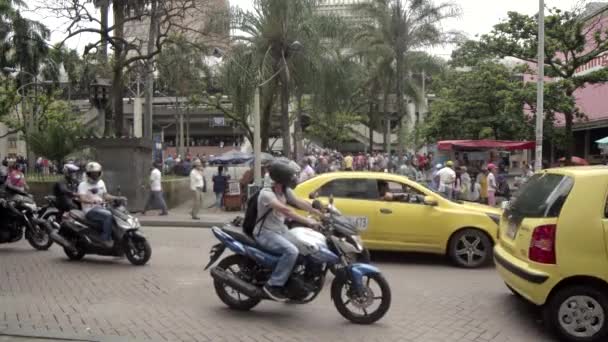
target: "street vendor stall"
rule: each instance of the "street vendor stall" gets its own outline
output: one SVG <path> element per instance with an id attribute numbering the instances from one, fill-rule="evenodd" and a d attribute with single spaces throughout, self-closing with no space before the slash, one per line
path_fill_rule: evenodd
<path id="1" fill-rule="evenodd" d="M 452 160 L 456 162 L 460 165 L 471 167 L 479 167 L 490 162 L 497 164 L 502 164 L 511 169 L 520 169 L 523 161 L 529 161 L 527 155 L 512 158 L 516 151 L 521 151 L 530 150 L 535 148 L 535 142 L 531 141 L 482 140 L 446 140 L 444 141 L 439 141 L 437 145 L 439 157 L 448 160 Z"/>

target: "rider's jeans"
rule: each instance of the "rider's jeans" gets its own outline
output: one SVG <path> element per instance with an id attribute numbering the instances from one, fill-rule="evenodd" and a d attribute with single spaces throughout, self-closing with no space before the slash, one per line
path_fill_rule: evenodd
<path id="1" fill-rule="evenodd" d="M 87 220 L 92 221 L 102 226 L 102 230 L 101 239 L 107 241 L 112 240 L 112 230 L 113 218 L 111 212 L 105 209 L 101 208 L 92 208 L 87 212 L 86 216 Z"/>
<path id="2" fill-rule="evenodd" d="M 295 265 L 299 254 L 298 248 L 280 234 L 263 228 L 260 233 L 256 237 L 257 242 L 268 251 L 280 255 L 279 261 L 278 261 L 268 282 L 269 286 L 283 287 L 286 284 Z"/>

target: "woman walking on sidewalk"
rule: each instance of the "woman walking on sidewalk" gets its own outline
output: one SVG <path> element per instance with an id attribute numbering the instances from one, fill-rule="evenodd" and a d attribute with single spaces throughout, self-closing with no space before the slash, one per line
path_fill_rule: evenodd
<path id="1" fill-rule="evenodd" d="M 191 214 L 193 220 L 201 220 L 198 216 L 203 203 L 204 193 L 206 190 L 206 183 L 204 177 L 204 167 L 202 163 L 199 159 L 196 159 L 193 164 L 193 168 L 190 173 L 190 187 L 193 193 L 193 206 Z"/>
<path id="2" fill-rule="evenodd" d="M 143 211 L 144 216 L 149 209 L 154 209 L 159 208 L 161 211 L 159 216 L 164 216 L 168 215 L 168 211 L 166 203 L 163 196 L 161 179 L 162 177 L 160 169 L 162 168 L 162 164 L 154 162 L 150 176 L 150 193 L 146 204 Z"/>

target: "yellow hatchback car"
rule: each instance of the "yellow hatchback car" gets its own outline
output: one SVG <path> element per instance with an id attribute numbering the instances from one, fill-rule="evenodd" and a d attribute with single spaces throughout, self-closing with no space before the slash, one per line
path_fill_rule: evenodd
<path id="1" fill-rule="evenodd" d="M 497 269 L 509 288 L 516 294 L 543 308 L 545 324 L 562 339 L 570 341 L 608 341 L 608 166 L 593 166 L 550 169 L 536 174 L 525 183 L 505 210 L 500 223 L 500 237 L 493 253 Z"/>
<path id="2" fill-rule="evenodd" d="M 326 203 L 331 195 L 334 199 L 334 205 L 345 215 L 355 220 L 358 225 L 367 229 L 361 234 L 366 248 L 372 250 L 410 251 L 446 254 L 459 266 L 470 268 L 481 266 L 492 261 L 492 251 L 497 232 L 497 226 L 501 214 L 501 210 L 482 205 L 448 200 L 441 195 L 405 177 L 386 173 L 364 172 L 340 172 L 323 174 L 298 185 L 295 191 L 298 197 L 308 199 L 316 196 Z M 388 201 L 381 199 L 380 188 L 387 185 L 391 193 L 405 194 L 400 201 Z"/>

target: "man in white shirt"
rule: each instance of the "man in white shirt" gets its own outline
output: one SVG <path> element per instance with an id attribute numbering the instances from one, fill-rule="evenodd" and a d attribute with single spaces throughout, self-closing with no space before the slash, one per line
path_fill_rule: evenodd
<path id="1" fill-rule="evenodd" d="M 160 216 L 168 215 L 168 211 L 166 203 L 163 196 L 161 179 L 162 181 L 162 175 L 160 169 L 161 165 L 155 162 L 151 170 L 150 179 L 150 193 L 147 202 L 143 211 L 144 216 L 149 209 L 154 208 L 161 208 Z"/>
<path id="2" fill-rule="evenodd" d="M 306 181 L 314 177 L 315 176 L 315 172 L 312 166 L 312 161 L 308 158 L 306 158 L 305 163 L 305 167 L 301 173 L 300 176 L 299 183 L 305 182 Z"/>
<path id="3" fill-rule="evenodd" d="M 438 191 L 444 194 L 446 198 L 451 199 L 453 198 L 453 185 L 456 179 L 456 174 L 453 168 L 453 161 L 447 161 L 444 168 L 443 168 L 437 172 L 436 176 L 439 177 L 439 186 Z"/>
<path id="4" fill-rule="evenodd" d="M 196 159 L 193 163 L 193 167 L 190 173 L 190 187 L 193 193 L 193 206 L 191 214 L 193 220 L 201 220 L 198 216 L 203 203 L 204 193 L 207 189 L 206 188 L 206 183 L 204 177 L 204 167 L 200 159 Z"/>
<path id="5" fill-rule="evenodd" d="M 78 189 L 78 193 L 86 219 L 99 224 L 102 228 L 101 239 L 105 247 L 112 248 L 112 233 L 113 217 L 110 211 L 103 207 L 104 202 L 122 198 L 120 197 L 112 196 L 107 191 L 105 183 L 101 178 L 102 172 L 102 168 L 100 164 L 95 162 L 89 162 L 85 167 L 87 180 L 79 184 Z"/>

